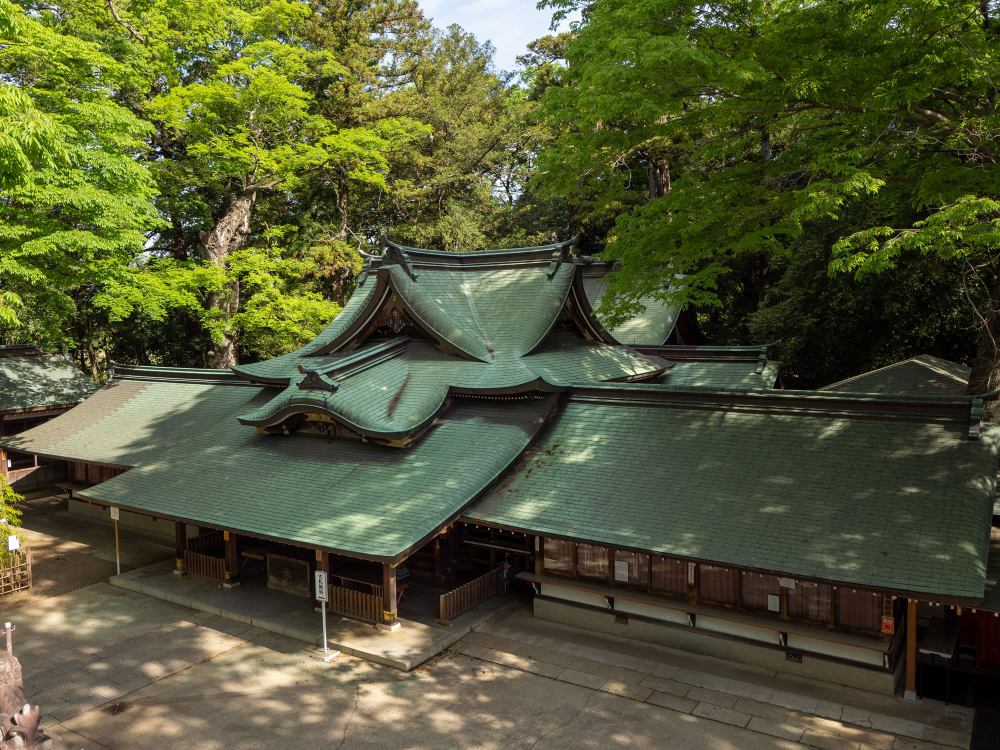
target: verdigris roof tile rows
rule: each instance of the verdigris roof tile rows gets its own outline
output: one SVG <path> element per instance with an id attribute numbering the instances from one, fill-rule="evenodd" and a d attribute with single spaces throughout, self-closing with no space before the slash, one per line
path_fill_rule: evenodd
<path id="1" fill-rule="evenodd" d="M 395 560 L 461 511 L 522 452 L 551 409 L 553 396 L 501 404 L 459 402 L 413 446 L 404 452 L 358 441 L 263 435 L 234 426 L 236 415 L 269 401 L 270 390 L 232 379 L 232 384 L 199 384 L 186 380 L 116 380 L 68 414 L 4 442 L 7 446 L 60 458 L 136 467 L 85 492 L 90 499 L 144 512 L 371 558 Z"/>
<path id="2" fill-rule="evenodd" d="M 450 392 L 490 393 L 561 390 L 576 382 L 618 381 L 651 377 L 666 368 L 664 361 L 594 339 L 556 324 L 570 316 L 568 299 L 581 266 L 573 262 L 564 245 L 490 253 L 444 254 L 389 245 L 386 255 L 370 262 L 356 294 L 363 299 L 363 309 L 350 303 L 343 312 L 347 323 L 326 328 L 316 344 L 277 360 L 233 368 L 247 379 L 292 385 L 265 407 L 239 416 L 243 424 L 274 430 L 293 413 L 322 413 L 364 436 L 403 445 L 444 411 Z M 382 345 L 371 334 L 380 332 L 390 319 L 398 321 L 397 332 L 414 320 L 421 329 L 393 360 L 366 367 L 356 378 L 347 370 L 323 393 L 311 388 L 299 373 L 325 370 L 348 357 L 347 350 Z"/>
<path id="3" fill-rule="evenodd" d="M 0 346 L 0 412 L 75 404 L 85 399 L 97 389 L 97 385 L 83 374 L 75 365 L 59 355 L 46 353 L 33 346 Z"/>
<path id="4" fill-rule="evenodd" d="M 664 305 L 662 301 L 651 298 L 645 298 L 640 301 L 645 307 L 644 312 L 609 330 L 618 342 L 631 346 L 664 344 L 670 336 L 676 324 L 680 309 L 677 305 Z M 598 309 L 606 293 L 608 284 L 604 274 L 589 272 L 584 274 L 583 281 L 586 294 L 592 308 Z"/>
<path id="5" fill-rule="evenodd" d="M 924 354 L 826 386 L 819 390 L 828 391 L 869 393 L 917 393 L 933 395 L 960 395 L 965 393 L 971 371 L 969 367 L 933 356 Z"/>
<path id="6" fill-rule="evenodd" d="M 519 467 L 464 514 L 467 520 L 489 522 L 536 533 L 565 536 L 799 576 L 905 591 L 978 599 L 983 596 L 1000 428 L 986 425 L 979 440 L 970 440 L 968 420 L 899 419 L 876 415 L 815 413 L 799 408 L 725 409 L 716 398 L 699 402 L 693 390 L 690 403 L 670 402 L 671 391 L 653 394 L 654 386 L 601 387 L 608 397 L 573 395 Z"/>

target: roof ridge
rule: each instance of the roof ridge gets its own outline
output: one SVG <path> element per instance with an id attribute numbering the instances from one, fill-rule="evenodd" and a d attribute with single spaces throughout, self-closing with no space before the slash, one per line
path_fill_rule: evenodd
<path id="1" fill-rule="evenodd" d="M 196 384 L 242 385 L 260 388 L 261 384 L 248 380 L 229 369 L 222 370 L 207 368 L 188 368 L 149 366 L 132 366 L 122 365 L 112 362 L 108 382 L 115 380 L 157 381 L 162 382 L 184 382 Z"/>

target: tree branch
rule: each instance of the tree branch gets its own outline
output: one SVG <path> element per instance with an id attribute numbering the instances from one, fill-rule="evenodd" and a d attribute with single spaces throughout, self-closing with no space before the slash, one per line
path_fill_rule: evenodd
<path id="1" fill-rule="evenodd" d="M 107 5 L 115 21 L 129 32 L 132 37 L 144 44 L 148 43 L 148 39 L 139 34 L 132 25 L 120 17 L 114 4 L 114 0 L 108 0 Z"/>

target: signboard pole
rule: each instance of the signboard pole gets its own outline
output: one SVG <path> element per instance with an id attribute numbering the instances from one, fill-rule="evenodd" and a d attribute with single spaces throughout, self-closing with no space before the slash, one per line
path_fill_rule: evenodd
<path id="1" fill-rule="evenodd" d="M 118 528 L 118 523 L 120 512 L 119 508 L 113 507 L 111 509 L 111 516 L 114 521 L 116 552 L 116 563 L 117 575 L 121 575 Z"/>
<path id="2" fill-rule="evenodd" d="M 323 653 L 315 655 L 314 658 L 321 661 L 327 662 L 340 655 L 340 651 L 330 652 L 328 650 L 326 619 L 326 603 L 329 599 L 327 585 L 327 575 L 326 571 L 320 570 L 315 570 L 315 597 L 320 603 L 322 621 Z"/>

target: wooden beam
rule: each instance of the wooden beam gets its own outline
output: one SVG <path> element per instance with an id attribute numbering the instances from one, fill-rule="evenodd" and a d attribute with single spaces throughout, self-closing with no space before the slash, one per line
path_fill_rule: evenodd
<path id="1" fill-rule="evenodd" d="M 175 575 L 186 575 L 186 567 L 184 557 L 184 553 L 186 549 L 186 524 L 182 522 L 175 522 L 175 545 L 176 563 Z"/>
<path id="2" fill-rule="evenodd" d="M 906 664 L 904 700 L 915 702 L 919 701 L 916 690 L 916 675 L 917 665 L 916 661 L 917 651 L 917 600 L 909 599 L 907 603 L 906 628 Z"/>
<path id="3" fill-rule="evenodd" d="M 226 588 L 232 588 L 240 585 L 238 570 L 238 557 L 236 541 L 238 536 L 233 532 L 229 531 L 224 531 L 225 555 L 225 579 L 223 585 Z"/>

